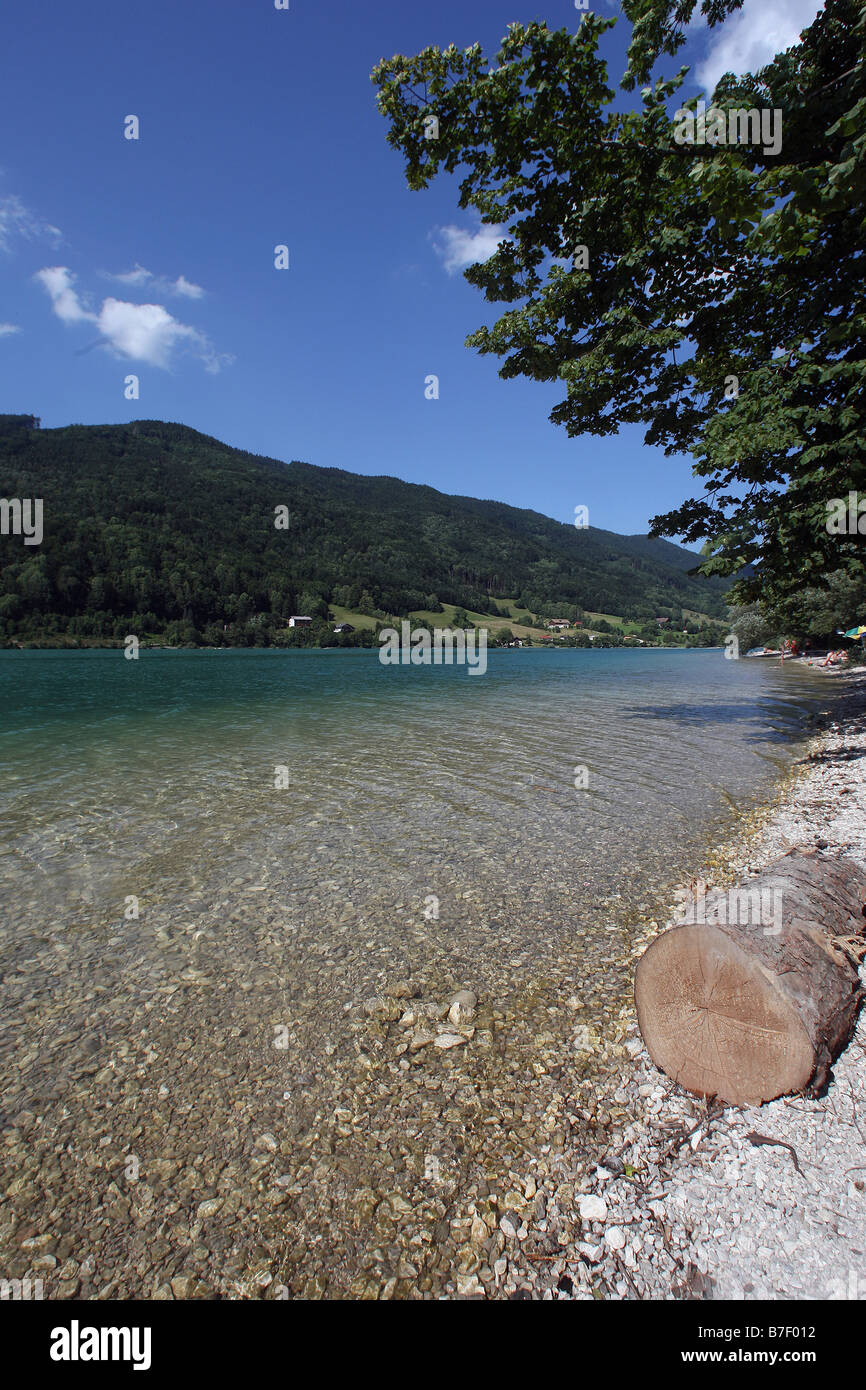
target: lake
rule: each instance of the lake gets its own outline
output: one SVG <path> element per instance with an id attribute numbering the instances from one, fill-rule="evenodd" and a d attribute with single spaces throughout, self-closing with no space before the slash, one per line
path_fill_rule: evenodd
<path id="1" fill-rule="evenodd" d="M 495 1173 L 524 1170 L 529 1154 L 593 1138 L 565 1102 L 582 1085 L 596 1093 L 622 1064 L 622 1038 L 630 1017 L 632 942 L 743 813 L 766 797 L 800 752 L 806 714 L 825 703 L 821 678 L 799 667 L 725 658 L 721 650 L 490 651 L 484 676 L 456 667 L 383 667 L 373 651 L 162 651 L 0 652 L 0 741 L 4 1122 L 15 1138 L 7 1158 L 31 1220 L 62 1228 L 85 1297 L 113 1282 L 114 1296 L 149 1296 L 177 1271 L 228 1297 L 360 1292 L 367 1282 L 428 1280 L 431 1292 L 448 1286 L 448 1270 L 432 1258 L 412 1276 L 395 1272 L 443 1221 L 440 1211 Z M 406 1045 L 413 1032 L 440 1021 L 450 993 L 464 987 L 479 996 L 475 1036 L 450 1050 Z M 217 1202 L 213 1221 L 197 1215 L 202 1203 Z M 378 1202 L 393 1192 L 387 1221 Z"/>

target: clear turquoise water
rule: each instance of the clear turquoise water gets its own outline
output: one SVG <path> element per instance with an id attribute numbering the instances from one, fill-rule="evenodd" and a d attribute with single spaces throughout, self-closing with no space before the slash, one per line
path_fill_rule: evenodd
<path id="1" fill-rule="evenodd" d="M 765 792 L 792 756 L 804 711 L 821 699 L 814 675 L 768 662 L 726 661 L 720 652 L 609 651 L 491 652 L 486 676 L 470 676 L 461 668 L 390 668 L 370 652 L 145 652 L 134 662 L 117 652 L 0 652 L 0 813 L 0 871 L 9 915 L 60 930 L 70 920 L 97 928 L 121 920 L 126 895 L 182 909 L 189 886 L 215 898 L 236 878 L 290 892 L 298 905 L 327 879 L 370 902 L 471 888 L 482 895 L 486 877 L 529 888 L 552 877 L 608 893 L 657 873 L 662 860 L 677 866 L 734 801 L 742 805 Z M 289 789 L 274 789 L 276 766 L 289 767 Z M 588 790 L 573 787 L 576 766 L 588 768 Z"/>
<path id="2" fill-rule="evenodd" d="M 120 1297 L 149 1296 L 170 1274 L 194 1268 L 227 1297 L 250 1296 L 261 1261 L 296 1294 L 346 1293 L 399 1275 L 402 1252 L 431 1251 L 431 1296 L 454 1285 L 447 1257 L 436 1266 L 441 1215 L 464 1210 L 481 1178 L 504 1191 L 540 1161 L 571 1171 L 596 1161 L 626 1121 L 563 1120 L 565 1098 L 617 1087 L 630 1004 L 634 930 L 670 901 L 671 887 L 701 865 L 708 842 L 728 834 L 734 812 L 765 796 L 798 752 L 805 713 L 823 703 L 820 677 L 766 662 L 727 662 L 720 651 L 491 652 L 484 677 L 456 668 L 383 668 L 375 652 L 147 652 L 133 663 L 120 652 L 0 652 L 0 965 L 5 993 L 0 1028 L 0 1128 L 17 1137 L 0 1175 L 30 1229 L 51 1231 L 97 1263 L 85 1297 L 119 1279 Z M 376 1002 L 407 977 L 420 1000 L 438 1005 L 463 986 L 479 995 L 477 1034 L 456 1051 L 408 1054 L 398 1008 L 386 1017 Z M 358 1193 L 401 1191 L 407 1216 L 371 1225 L 355 1217 Z M 227 1208 L 201 1234 L 197 1202 L 229 1193 Z M 104 1202 L 110 1178 L 134 1202 L 134 1221 Z M 272 1162 L 254 1143 L 266 1131 L 280 1148 Z M 138 1186 L 124 1180 L 127 1154 L 141 1161 Z M 1 1267 L 16 1272 L 17 1250 L 0 1248 Z M 289 788 L 274 787 L 276 766 L 289 768 Z M 575 767 L 588 769 L 588 788 L 575 788 Z"/>
<path id="3" fill-rule="evenodd" d="M 352 921 L 386 963 L 406 952 L 407 928 L 452 958 L 459 974 L 483 975 L 503 936 L 532 951 L 541 935 L 565 930 L 589 962 L 600 936 L 620 927 L 626 911 L 691 869 L 708 836 L 721 831 L 732 810 L 763 796 L 795 753 L 805 711 L 821 700 L 816 676 L 771 662 L 725 661 L 721 652 L 608 651 L 492 652 L 483 677 L 459 668 L 384 668 L 374 652 L 146 651 L 135 662 L 114 651 L 0 653 L 0 865 L 7 953 L 34 932 L 56 938 L 72 932 L 76 961 L 99 954 L 104 933 L 116 933 L 130 959 L 148 958 L 157 932 L 193 931 L 207 916 L 256 905 L 246 930 L 255 938 L 256 921 L 305 923 L 326 944 L 334 924 Z M 288 789 L 275 788 L 276 767 L 288 768 Z M 587 768 L 587 790 L 574 787 L 577 767 Z M 127 913 L 129 898 L 138 898 L 139 917 Z M 438 918 L 431 918 L 430 895 L 439 899 Z"/>

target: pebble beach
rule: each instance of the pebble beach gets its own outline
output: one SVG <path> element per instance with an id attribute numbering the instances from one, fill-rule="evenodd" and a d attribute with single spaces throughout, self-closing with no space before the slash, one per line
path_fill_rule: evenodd
<path id="1" fill-rule="evenodd" d="M 591 975 L 554 931 L 531 942 L 508 925 L 527 917 L 527 902 L 502 892 L 496 954 L 479 943 L 457 968 L 448 925 L 415 912 L 399 954 L 360 934 L 351 904 L 324 938 L 296 914 L 284 914 L 260 885 L 236 880 L 231 898 L 156 918 L 158 950 L 145 956 L 116 929 L 95 959 L 77 954 L 73 937 L 42 945 L 37 932 L 5 979 L 5 1035 L 17 1052 L 5 1103 L 0 1254 L 3 1278 L 36 1280 L 49 1299 L 626 1299 L 863 1297 L 864 1124 L 857 1107 L 864 1071 L 864 1026 L 836 1066 L 830 1093 L 820 1102 L 790 1097 L 750 1113 L 710 1106 L 681 1092 L 651 1064 L 638 1033 L 631 988 L 635 960 L 668 918 L 663 898 L 628 907 L 612 892 L 597 911 L 629 927 L 597 938 Z M 799 843 L 839 850 L 866 864 L 865 787 L 859 760 L 866 745 L 866 675 L 813 675 L 823 709 L 812 716 L 813 737 L 771 799 L 743 811 L 723 847 L 714 849 L 701 874 L 721 886 Z M 462 907 L 468 941 L 491 913 L 468 889 Z M 562 885 L 532 907 L 540 922 L 562 912 Z M 50 981 L 33 990 L 42 951 L 51 956 Z M 292 969 L 303 959 L 305 990 Z"/>
<path id="2" fill-rule="evenodd" d="M 578 1203 L 587 1221 L 577 1248 L 581 1263 L 560 1265 L 578 1296 L 661 1299 L 858 1300 L 866 1298 L 866 1015 L 861 1014 L 855 1036 L 835 1064 L 828 1094 L 816 1100 L 787 1095 L 759 1108 L 735 1109 L 691 1099 L 655 1070 L 632 1023 L 627 1043 L 635 1068 L 622 1094 L 644 1098 L 645 1120 L 629 1147 L 602 1159 Z M 773 801 L 750 817 L 741 835 L 703 871 L 709 883 L 727 887 L 798 846 L 849 856 L 866 870 L 866 667 L 827 678 L 825 711 L 813 717 L 814 740 Z"/>

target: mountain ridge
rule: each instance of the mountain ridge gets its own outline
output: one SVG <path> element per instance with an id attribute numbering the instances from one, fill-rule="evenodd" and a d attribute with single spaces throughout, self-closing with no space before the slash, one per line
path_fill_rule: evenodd
<path id="1" fill-rule="evenodd" d="M 287 462 L 240 450 L 180 423 L 144 420 L 122 425 L 70 425 L 44 431 L 28 416 L 0 416 L 0 487 L 5 497 L 44 498 L 44 539 L 40 547 L 25 547 L 17 534 L 0 536 L 0 638 L 58 634 L 111 637 L 120 630 L 165 633 L 174 623 L 187 629 L 173 635 L 198 641 L 238 627 L 263 640 L 294 611 L 326 617 L 329 604 L 384 615 L 405 615 L 446 603 L 506 617 L 501 601 L 512 601 L 525 611 L 552 617 L 558 609 L 676 617 L 684 609 L 724 616 L 724 582 L 689 575 L 699 556 L 670 542 L 589 527 L 581 530 L 535 511 L 498 501 L 444 493 L 430 485 L 294 460 Z M 275 526 L 279 506 L 290 513 L 286 528 Z"/>

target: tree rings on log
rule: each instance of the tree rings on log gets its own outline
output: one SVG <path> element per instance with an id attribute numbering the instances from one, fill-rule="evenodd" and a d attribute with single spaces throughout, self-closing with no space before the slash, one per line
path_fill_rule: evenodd
<path id="1" fill-rule="evenodd" d="M 635 994 L 640 1030 L 654 1063 L 690 1092 L 736 1105 L 756 1105 L 783 1094 L 809 1090 L 815 1095 L 826 1085 L 832 1062 L 852 1036 L 862 993 L 855 964 L 863 937 L 866 882 L 852 860 L 824 858 L 808 851 L 793 851 L 736 891 L 715 890 L 693 902 L 682 924 L 663 932 L 648 948 L 636 967 Z"/>

